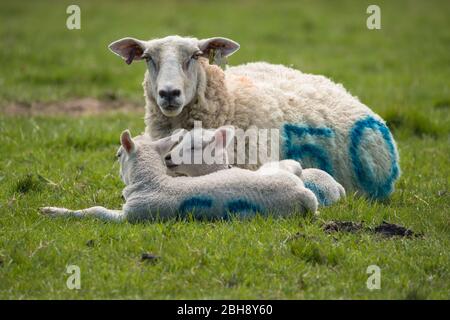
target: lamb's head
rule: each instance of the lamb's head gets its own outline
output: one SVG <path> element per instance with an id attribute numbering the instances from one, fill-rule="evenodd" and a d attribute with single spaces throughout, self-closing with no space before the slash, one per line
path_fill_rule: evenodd
<path id="1" fill-rule="evenodd" d="M 185 131 L 182 139 L 165 157 L 165 163 L 168 169 L 168 173 L 172 175 L 200 176 L 221 170 L 229 168 L 228 146 L 234 141 L 234 128 L 231 126 L 223 126 L 214 130 L 209 129 L 195 128 L 190 131 Z"/>
<path id="2" fill-rule="evenodd" d="M 120 165 L 120 177 L 127 186 L 132 183 L 137 179 L 142 179 L 142 175 L 147 175 L 151 170 L 152 176 L 159 175 L 165 175 L 167 169 L 164 162 L 164 157 L 175 144 L 177 143 L 184 132 L 178 132 L 171 136 L 154 141 L 146 134 L 143 134 L 132 138 L 129 130 L 126 130 L 121 133 L 120 139 L 121 145 L 118 150 L 116 155 Z"/>
<path id="3" fill-rule="evenodd" d="M 222 58 L 230 55 L 239 49 L 239 44 L 229 39 L 217 37 L 200 40 L 192 38 L 173 36 L 145 41 L 132 38 L 124 38 L 109 44 L 109 49 L 126 60 L 127 65 L 136 60 L 145 60 L 147 65 L 147 72 L 148 82 L 146 90 L 150 100 L 154 100 L 164 115 L 168 117 L 174 117 L 180 114 L 185 106 L 195 99 L 201 74 L 201 65 L 198 60 L 207 58 L 218 53 Z"/>

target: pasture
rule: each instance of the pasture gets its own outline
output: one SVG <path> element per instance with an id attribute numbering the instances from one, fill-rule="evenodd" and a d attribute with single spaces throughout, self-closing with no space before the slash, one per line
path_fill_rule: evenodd
<path id="1" fill-rule="evenodd" d="M 156 299 L 446 299 L 450 299 L 450 109 L 450 41 L 450 1 L 380 1 L 382 30 L 368 30 L 366 25 L 368 1 L 172 1 L 76 1 L 81 9 L 81 30 L 68 30 L 66 8 L 72 1 L 0 1 L 0 4 L 0 230 L 0 299 L 99 299 L 103 298 Z M 107 50 L 107 44 L 126 35 L 146 39 L 166 36 L 170 34 L 190 35 L 200 38 L 220 35 L 238 41 L 242 48 L 228 60 L 231 65 L 260 60 L 294 66 L 304 72 L 324 75 L 343 85 L 386 120 L 398 144 L 402 176 L 392 197 L 386 202 L 373 202 L 350 195 L 338 204 L 322 209 L 318 218 L 296 214 L 286 219 L 262 218 L 212 222 L 186 220 L 137 224 L 106 223 L 93 219 L 52 219 L 39 215 L 38 208 L 46 205 L 80 208 L 101 205 L 110 208 L 120 208 L 122 184 L 115 155 L 122 129 L 130 128 L 134 134 L 144 131 L 143 64 L 135 63 L 128 66 Z M 416 237 L 386 237 L 371 231 L 383 221 L 402 225 L 421 235 Z M 363 222 L 364 228 L 355 232 L 326 232 L 323 225 L 332 220 Z M 80 266 L 81 289 L 70 290 L 66 285 L 68 264 Z M 369 265 L 378 265 L 381 271 L 381 289 L 369 290 L 366 285 Z M 90 98 L 92 106 L 101 101 L 101 110 L 79 110 L 84 98 Z M 156 259 L 141 259 L 144 252 L 156 255 Z"/>

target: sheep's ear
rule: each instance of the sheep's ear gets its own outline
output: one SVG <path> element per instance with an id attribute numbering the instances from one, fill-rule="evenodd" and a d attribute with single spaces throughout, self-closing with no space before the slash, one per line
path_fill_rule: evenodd
<path id="1" fill-rule="evenodd" d="M 120 39 L 111 43 L 108 47 L 112 52 L 118 55 L 124 59 L 127 64 L 131 64 L 132 60 L 143 60 L 143 54 L 146 48 L 145 46 L 145 42 L 137 39 L 127 37 L 127 38 Z"/>
<path id="2" fill-rule="evenodd" d="M 227 148 L 234 139 L 234 135 L 235 135 L 233 126 L 223 126 L 215 130 L 214 137 L 214 142 L 216 146 L 216 147 L 220 147 Z"/>
<path id="3" fill-rule="evenodd" d="M 156 147 L 155 148 L 158 153 L 162 156 L 166 155 L 172 148 L 175 145 L 179 143 L 181 137 L 182 138 L 187 132 L 187 130 L 183 129 L 177 129 L 172 135 L 158 140 L 154 142 Z"/>
<path id="4" fill-rule="evenodd" d="M 120 139 L 122 147 L 123 147 L 128 154 L 135 152 L 136 148 L 135 144 L 131 136 L 131 134 L 129 130 L 126 130 L 122 132 Z"/>
<path id="5" fill-rule="evenodd" d="M 212 50 L 213 51 L 220 51 L 221 57 L 225 57 L 229 56 L 235 52 L 240 48 L 240 45 L 236 42 L 230 39 L 219 37 L 210 38 L 199 40 L 199 49 L 203 52 L 202 56 L 207 57 L 211 57 Z M 216 56 L 213 52 L 212 56 Z"/>

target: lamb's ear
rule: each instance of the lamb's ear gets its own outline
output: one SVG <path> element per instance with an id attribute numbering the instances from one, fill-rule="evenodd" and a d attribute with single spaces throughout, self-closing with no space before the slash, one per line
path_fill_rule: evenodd
<path id="1" fill-rule="evenodd" d="M 214 133 L 214 141 L 213 143 L 217 146 L 215 147 L 220 147 L 227 148 L 234 139 L 235 132 L 234 131 L 234 127 L 232 126 L 222 126 L 217 129 Z"/>
<path id="2" fill-rule="evenodd" d="M 131 64 L 132 60 L 142 60 L 143 58 L 142 56 L 146 48 L 145 46 L 145 42 L 137 39 L 127 37 L 127 38 L 120 39 L 111 43 L 108 47 L 112 52 L 118 55 L 124 59 L 127 64 Z"/>
<path id="3" fill-rule="evenodd" d="M 122 146 L 128 154 L 135 152 L 136 148 L 135 144 L 131 136 L 131 134 L 129 130 L 124 130 L 126 131 L 123 131 L 120 137 L 121 144 Z"/>
<path id="4" fill-rule="evenodd" d="M 172 148 L 172 147 L 180 142 L 180 138 L 182 138 L 187 132 L 187 130 L 183 129 L 177 129 L 172 135 L 158 140 L 154 142 L 156 146 L 155 148 L 158 153 L 162 156 L 166 155 Z"/>
<path id="5" fill-rule="evenodd" d="M 202 56 L 206 57 L 210 57 L 211 52 L 212 50 L 216 51 L 219 50 L 223 58 L 229 56 L 235 52 L 240 48 L 240 45 L 236 42 L 230 39 L 219 37 L 215 37 L 211 38 L 199 40 L 199 45 L 198 43 L 199 49 L 203 52 Z"/>

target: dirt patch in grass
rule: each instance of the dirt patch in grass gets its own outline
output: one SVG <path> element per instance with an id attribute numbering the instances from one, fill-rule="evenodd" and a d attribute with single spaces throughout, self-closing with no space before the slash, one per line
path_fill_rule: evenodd
<path id="1" fill-rule="evenodd" d="M 388 237 L 400 236 L 401 237 L 415 237 L 420 236 L 422 235 L 416 233 L 409 229 L 399 225 L 395 224 L 388 223 L 384 221 L 380 225 L 374 228 L 373 231 L 378 234 Z"/>
<path id="2" fill-rule="evenodd" d="M 384 221 L 379 225 L 373 228 L 363 226 L 363 222 L 341 221 L 330 221 L 325 223 L 322 227 L 324 231 L 328 233 L 337 232 L 348 232 L 355 233 L 360 231 L 364 231 L 382 235 L 386 237 L 422 237 L 422 234 L 416 233 L 409 229 L 402 226 L 396 224 L 392 224 Z"/>
<path id="3" fill-rule="evenodd" d="M 0 108 L 1 113 L 14 116 L 49 115 L 67 115 L 72 116 L 93 115 L 111 112 L 120 112 L 127 113 L 131 112 L 144 114 L 144 106 L 129 102 L 117 99 L 108 99 L 102 100 L 88 97 L 86 98 L 70 99 L 70 100 L 51 102 L 40 102 L 26 103 L 18 102 L 7 104 L 1 107 Z"/>
<path id="4" fill-rule="evenodd" d="M 156 263 L 160 258 L 160 257 L 152 253 L 144 252 L 146 253 L 142 253 L 141 257 L 141 261 L 148 261 L 146 262 Z"/>

